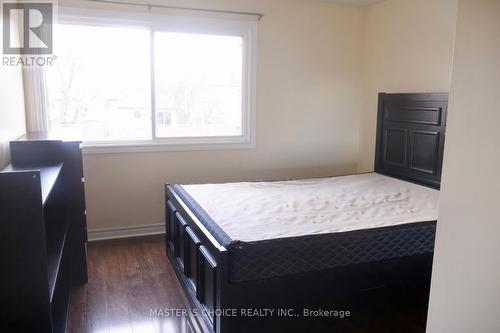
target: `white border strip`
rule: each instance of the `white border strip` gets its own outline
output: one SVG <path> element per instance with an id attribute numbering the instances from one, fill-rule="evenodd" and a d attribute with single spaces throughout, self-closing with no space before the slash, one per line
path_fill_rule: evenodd
<path id="1" fill-rule="evenodd" d="M 130 226 L 124 227 L 110 228 L 88 229 L 88 240 L 89 242 L 102 240 L 115 239 L 134 237 L 151 235 L 164 234 L 165 232 L 165 224 L 149 224 L 151 225 Z"/>

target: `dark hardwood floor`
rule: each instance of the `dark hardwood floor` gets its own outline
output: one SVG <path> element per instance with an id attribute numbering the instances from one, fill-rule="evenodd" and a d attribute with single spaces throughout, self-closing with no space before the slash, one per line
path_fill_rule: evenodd
<path id="1" fill-rule="evenodd" d="M 88 243 L 88 284 L 82 287 L 73 294 L 69 318 L 69 332 L 102 333 L 106 332 L 135 333 L 167 333 L 174 332 L 185 333 L 198 332 L 196 321 L 188 316 L 165 316 L 151 315 L 151 310 L 160 309 L 189 309 L 189 304 L 171 266 L 165 254 L 164 239 L 160 236 L 134 238 Z"/>
<path id="2" fill-rule="evenodd" d="M 69 332 L 102 333 L 106 332 L 155 333 L 188 333 L 200 331 L 194 317 L 180 313 L 173 316 L 165 316 L 151 315 L 151 311 L 157 309 L 189 309 L 189 304 L 178 281 L 165 253 L 164 241 L 162 236 L 147 237 L 88 243 L 88 261 L 89 283 L 73 293 L 70 311 Z M 425 333 L 427 298 L 425 293 L 388 292 L 383 289 L 350 296 L 343 309 L 351 310 L 351 317 L 330 322 L 327 327 L 313 320 L 303 326 L 306 332 L 361 333 Z M 277 321 L 270 325 L 275 332 L 289 332 L 292 327 Z M 255 332 L 261 331 L 257 327 Z"/>

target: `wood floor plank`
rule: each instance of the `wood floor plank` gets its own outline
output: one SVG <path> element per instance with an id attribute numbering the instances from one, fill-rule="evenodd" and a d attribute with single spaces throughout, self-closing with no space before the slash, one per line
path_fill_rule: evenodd
<path id="1" fill-rule="evenodd" d="M 107 305 L 107 292 L 105 280 L 105 267 L 106 263 L 102 256 L 103 252 L 101 246 L 88 246 L 88 271 L 89 277 L 87 285 L 85 286 L 86 296 L 86 314 L 87 312 L 86 326 L 87 332 L 98 333 L 104 333 L 109 332 Z M 71 330 L 73 326 L 73 321 L 70 324 Z"/>
<path id="2" fill-rule="evenodd" d="M 113 243 L 106 250 L 102 252 L 105 262 L 105 279 L 104 279 L 106 287 L 107 301 L 106 305 L 108 314 L 108 328 L 110 333 L 133 333 L 132 328 L 129 310 L 130 305 L 127 298 L 127 287 L 125 277 L 120 267 L 120 256 L 128 249 L 117 243 Z"/>
<path id="3" fill-rule="evenodd" d="M 142 267 L 135 253 L 136 249 L 141 245 L 135 241 L 131 241 L 130 246 L 122 251 L 119 260 L 120 268 L 123 273 L 127 289 L 127 297 L 132 329 L 134 333 L 159 333 L 153 319 L 149 314 L 151 306 L 151 300 L 150 295 L 147 294 L 145 286 L 143 282 L 144 275 L 142 273 Z"/>
<path id="4" fill-rule="evenodd" d="M 87 286 L 85 285 L 81 286 L 74 291 L 71 298 L 71 302 L 69 312 L 69 320 L 72 324 L 72 332 L 77 333 L 87 333 L 87 307 L 86 290 Z"/>
<path id="5" fill-rule="evenodd" d="M 173 271 L 167 260 L 163 247 L 153 243 L 146 243 L 143 245 L 144 265 L 146 275 L 145 280 L 151 290 L 155 290 L 154 300 L 155 308 L 167 310 L 184 309 L 190 309 L 185 295 L 179 293 L 180 286 L 176 278 L 172 277 Z M 175 316 L 163 316 L 157 317 L 157 325 L 162 332 L 168 331 L 177 332 L 185 332 L 185 316 L 173 315 Z"/>

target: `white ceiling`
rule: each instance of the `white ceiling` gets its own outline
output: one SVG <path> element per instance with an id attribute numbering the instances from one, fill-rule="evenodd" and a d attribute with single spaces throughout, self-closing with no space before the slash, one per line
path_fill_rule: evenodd
<path id="1" fill-rule="evenodd" d="M 385 0 L 320 0 L 326 2 L 345 4 L 360 5 L 367 5 L 377 3 L 384 1 Z"/>

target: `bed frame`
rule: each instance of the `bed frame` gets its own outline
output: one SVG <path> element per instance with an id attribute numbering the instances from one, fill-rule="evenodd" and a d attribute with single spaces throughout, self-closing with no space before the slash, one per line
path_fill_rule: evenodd
<path id="1" fill-rule="evenodd" d="M 314 308 L 330 306 L 345 293 L 379 287 L 395 283 L 423 283 L 427 293 L 432 265 L 432 255 L 422 255 L 354 265 L 269 279 L 234 283 L 229 279 L 229 251 L 218 242 L 178 195 L 170 185 L 166 185 L 166 251 L 184 290 L 193 307 L 198 313 L 198 320 L 205 332 L 225 333 L 262 330 L 262 318 L 256 321 L 246 318 L 232 316 L 232 309 L 265 308 L 299 309 L 303 307 Z M 432 187 L 439 189 L 443 154 L 448 94 L 389 94 L 381 93 L 379 97 L 376 148 L 375 172 Z"/>

